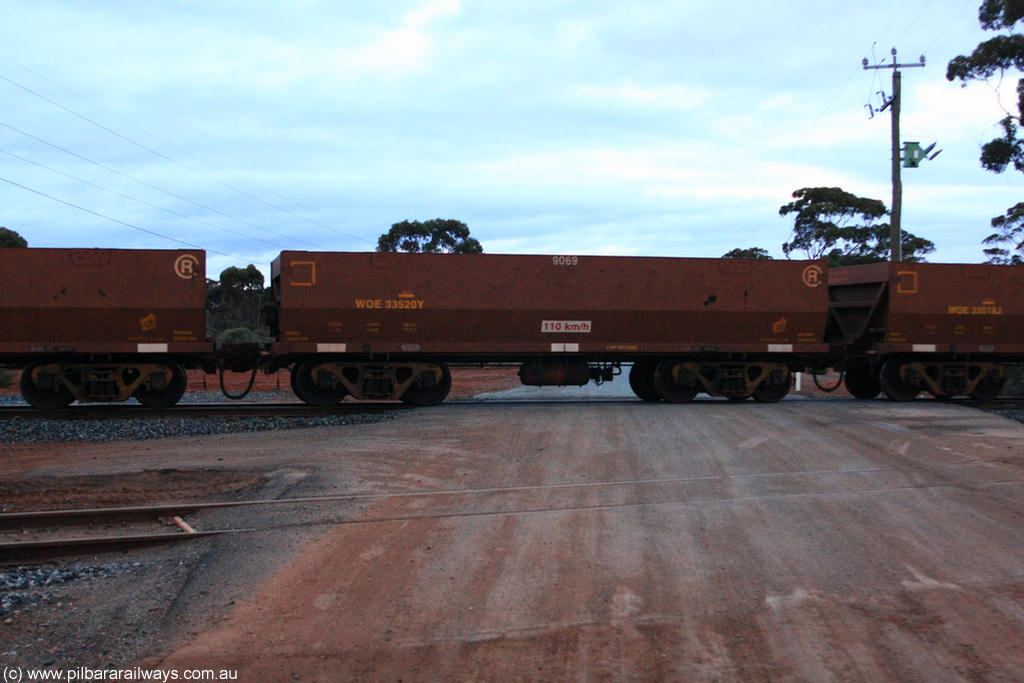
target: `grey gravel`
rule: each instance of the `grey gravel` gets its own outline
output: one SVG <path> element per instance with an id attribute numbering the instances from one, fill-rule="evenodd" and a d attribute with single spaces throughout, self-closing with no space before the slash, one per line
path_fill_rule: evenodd
<path id="1" fill-rule="evenodd" d="M 87 441 L 93 442 L 199 436 L 220 434 L 272 431 L 376 423 L 394 419 L 396 415 L 389 413 L 366 413 L 307 417 L 295 416 L 254 416 L 240 417 L 222 416 L 200 417 L 120 417 L 100 419 L 69 418 L 56 419 L 39 417 L 0 419 L 0 443 L 59 442 Z M 225 400 L 219 391 L 187 392 L 180 404 L 208 404 Z M 292 395 L 284 391 L 251 392 L 242 403 L 262 403 L 278 401 Z M 20 396 L 1 396 L 0 405 L 27 405 Z M 126 404 L 138 403 L 133 397 Z"/>
<path id="2" fill-rule="evenodd" d="M 205 404 L 213 402 L 222 402 L 228 400 L 218 391 L 201 391 L 187 392 L 178 404 Z M 282 397 L 289 398 L 293 401 L 298 401 L 290 392 L 280 391 L 252 391 L 245 398 L 238 402 L 244 403 L 253 402 L 269 402 L 281 400 Z M 0 405 L 27 406 L 28 404 L 19 393 L 0 395 Z M 137 399 L 131 397 L 122 405 L 139 405 Z M 89 404 L 93 405 L 103 405 L 101 404 Z"/>
<path id="3" fill-rule="evenodd" d="M 1015 409 L 993 408 L 985 408 L 986 411 L 999 415 L 1005 418 L 1024 423 L 1024 409 Z"/>
<path id="4" fill-rule="evenodd" d="M 59 598 L 55 591 L 62 587 L 82 581 L 88 581 L 122 574 L 140 569 L 144 563 L 111 562 L 98 565 L 75 564 L 66 566 L 45 565 L 37 566 L 19 566 L 7 571 L 0 572 L 0 617 L 15 612 L 27 612 L 34 604 L 56 602 Z"/>
<path id="5" fill-rule="evenodd" d="M 305 417 L 223 417 L 141 418 L 74 419 L 24 418 L 0 421 L 0 443 L 57 442 L 88 441 L 92 442 L 152 439 L 234 433 L 271 431 L 376 423 L 394 419 L 394 414 L 387 413 L 360 414 Z"/>

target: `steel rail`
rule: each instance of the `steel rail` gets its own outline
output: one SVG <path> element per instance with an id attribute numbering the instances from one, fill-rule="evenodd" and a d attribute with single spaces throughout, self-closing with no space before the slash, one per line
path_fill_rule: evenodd
<path id="1" fill-rule="evenodd" d="M 428 520 L 588 512 L 642 508 L 661 508 L 682 505 L 728 503 L 775 498 L 804 498 L 836 495 L 837 491 L 816 490 L 741 496 L 737 497 L 711 494 L 692 497 L 580 504 L 529 506 L 506 509 L 453 510 L 419 511 L 414 513 L 346 519 L 309 520 L 257 527 L 222 529 L 193 532 L 129 535 L 7 543 L 0 543 L 0 565 L 54 558 L 113 548 L 137 547 L 165 542 L 228 534 L 277 531 L 290 529 L 331 526 L 378 524 Z M 719 479 L 715 476 L 685 478 L 603 482 L 416 492 L 371 494 L 356 496 L 333 496 L 201 504 L 206 508 L 252 505 L 322 502 L 343 499 L 489 494 L 522 493 L 539 490 L 645 485 Z M 956 484 L 943 481 L 891 486 L 863 486 L 845 490 L 841 493 L 882 494 L 902 491 L 956 488 Z M 1008 480 L 987 483 L 980 488 L 1024 484 L 1024 480 Z M 189 506 L 156 506 L 160 509 L 181 510 Z M 93 514 L 106 513 L 113 509 L 88 510 Z M 764 476 L 786 476 L 781 475 L 747 475 L 753 478 Z M 875 468 L 865 468 L 865 471 L 882 471 Z M 77 511 L 51 511 L 55 513 L 69 513 Z M 839 469 L 836 473 L 850 473 Z"/>
<path id="2" fill-rule="evenodd" d="M 148 518 L 154 519 L 184 515 L 205 510 L 278 505 L 306 505 L 336 502 L 364 502 L 391 499 L 401 499 L 517 495 L 535 492 L 606 489 L 618 487 L 639 488 L 666 485 L 718 481 L 719 475 L 661 478 L 591 482 L 566 482 L 536 485 L 414 491 L 369 492 L 288 498 L 163 504 L 157 505 L 33 511 L 0 514 L 0 531 L 7 532 L 68 524 L 92 524 Z M 428 519 L 530 514 L 611 509 L 736 500 L 736 498 L 710 494 L 695 498 L 671 499 L 577 505 L 530 507 L 516 509 L 420 511 L 414 514 L 319 521 L 314 520 L 261 527 L 220 529 L 201 531 L 50 539 L 39 541 L 0 543 L 0 564 L 11 564 L 14 558 L 57 557 L 113 547 L 126 547 L 234 533 L 242 533 L 311 526 L 382 523 Z M 921 482 L 914 485 L 852 488 L 849 493 L 874 493 L 925 488 L 944 488 L 952 485 L 947 482 Z M 888 468 L 867 467 L 851 470 L 813 470 L 800 475 L 856 474 L 887 471 Z M 768 479 L 790 476 L 791 473 L 760 473 L 734 476 L 745 479 Z M 783 497 L 827 495 L 835 491 L 796 491 L 774 495 Z M 991 482 L 985 486 L 1022 484 L 1022 480 Z M 772 497 L 763 495 L 739 498 L 745 500 Z"/>
<path id="3" fill-rule="evenodd" d="M 357 502 L 396 499 L 518 494 L 518 493 L 605 489 L 619 487 L 636 487 L 716 481 L 722 478 L 718 475 L 601 481 L 597 482 L 559 482 L 547 484 L 495 487 L 485 487 L 415 491 L 358 492 L 319 496 L 242 500 L 159 504 L 155 505 L 29 511 L 0 513 L 0 533 L 77 522 L 81 524 L 95 524 L 101 522 L 122 522 L 132 519 L 171 517 L 185 515 L 205 510 L 280 505 L 305 505 L 336 502 Z M 846 470 L 812 470 L 800 473 L 806 475 L 851 474 L 888 471 L 888 468 L 866 467 Z M 758 479 L 790 476 L 790 473 L 756 473 L 758 474 L 732 475 L 733 479 Z"/>
<path id="4" fill-rule="evenodd" d="M 38 562 L 71 555 L 115 549 L 123 549 L 183 540 L 187 540 L 240 531 L 236 529 L 196 530 L 179 516 L 192 510 L 191 506 L 171 505 L 131 506 L 110 508 L 72 509 L 19 512 L 0 514 L 0 532 L 9 536 L 24 534 L 32 530 L 54 531 L 54 534 L 39 538 L 0 541 L 0 565 L 21 564 L 27 562 Z M 178 527 L 178 531 L 128 532 L 117 530 L 96 529 L 102 525 L 133 522 L 138 525 L 166 522 L 168 517 Z M 72 536 L 66 535 L 72 528 L 88 528 L 89 534 Z"/>
<path id="5" fill-rule="evenodd" d="M 40 540 L 9 542 L 0 542 L 0 566 L 37 563 L 74 555 L 118 549 L 125 549 L 231 533 L 238 533 L 251 530 L 247 529 L 186 532 L 184 531 L 146 534 L 128 534 L 104 536 L 65 538 L 52 538 Z"/>

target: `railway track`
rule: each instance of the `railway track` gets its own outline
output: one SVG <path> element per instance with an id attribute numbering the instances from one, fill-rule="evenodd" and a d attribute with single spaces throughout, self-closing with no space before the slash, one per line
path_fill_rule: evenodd
<path id="1" fill-rule="evenodd" d="M 705 476 L 560 483 L 537 485 L 341 494 L 321 496 L 4 513 L 0 515 L 0 565 L 31 564 L 65 557 L 229 534 L 249 533 L 300 527 L 404 522 L 413 520 L 553 513 L 669 505 L 736 499 L 718 488 L 722 478 L 716 475 Z M 330 507 L 301 521 L 279 522 L 243 527 L 196 529 L 184 517 L 215 509 L 302 506 L 372 503 L 388 499 L 395 505 L 386 512 L 351 515 L 352 509 L 341 511 Z M 871 467 L 856 469 L 808 471 L 800 477 L 853 477 L 884 472 L 884 468 Z M 932 482 L 876 487 L 852 481 L 857 492 L 883 492 L 900 489 L 946 487 L 948 482 Z M 751 474 L 733 478 L 774 482 L 778 487 L 789 474 Z M 827 493 L 798 486 L 789 495 L 823 495 Z M 788 494 L 775 490 L 775 496 Z"/>
<path id="2" fill-rule="evenodd" d="M 632 489 L 679 485 L 717 479 L 712 477 L 570 483 L 522 486 L 342 494 L 321 496 L 114 507 L 0 513 L 0 565 L 34 564 L 59 558 L 228 534 L 270 530 L 300 526 L 381 523 L 439 517 L 460 517 L 499 514 L 532 513 L 573 509 L 590 509 L 593 505 L 569 506 L 530 503 L 522 498 L 605 490 Z M 343 503 L 368 503 L 388 499 L 411 506 L 398 515 L 336 516 L 332 513 L 300 522 L 241 528 L 196 529 L 183 518 L 202 511 L 233 508 L 265 508 L 273 506 L 310 506 Z M 432 510 L 419 509 L 424 500 L 436 500 Z M 498 506 L 494 509 L 486 504 L 479 508 L 482 499 Z"/>
<path id="3" fill-rule="evenodd" d="M 23 512 L 0 514 L 0 565 L 11 565 L 40 562 L 71 555 L 144 546 L 235 532 L 237 530 L 197 530 L 182 518 L 196 507 L 185 504 Z"/>
<path id="4" fill-rule="evenodd" d="M 113 418 L 124 418 L 251 417 L 309 417 L 389 412 L 398 410 L 409 409 L 408 405 L 398 402 L 347 402 L 335 406 L 324 408 L 298 403 L 219 403 L 181 404 L 165 409 L 152 409 L 139 405 L 118 404 L 74 405 L 63 409 L 44 411 L 24 405 L 10 405 L 0 406 L 0 419 L 36 419 L 87 420 Z"/>

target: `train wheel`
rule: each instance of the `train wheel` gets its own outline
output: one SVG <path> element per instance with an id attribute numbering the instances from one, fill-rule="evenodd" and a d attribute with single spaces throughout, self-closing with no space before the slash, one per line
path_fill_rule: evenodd
<path id="1" fill-rule="evenodd" d="M 658 402 L 662 400 L 661 396 L 655 386 L 655 372 L 658 364 L 651 362 L 636 362 L 632 367 L 629 374 L 629 384 L 635 395 L 644 401 L 649 402 Z"/>
<path id="2" fill-rule="evenodd" d="M 659 363 L 654 372 L 654 387 L 659 396 L 664 400 L 671 403 L 689 403 L 697 394 L 699 389 L 695 386 L 683 385 L 678 384 L 673 376 L 672 371 L 678 361 L 669 359 Z"/>
<path id="3" fill-rule="evenodd" d="M 293 390 L 297 397 L 308 404 L 320 407 L 328 407 L 339 404 L 347 395 L 347 391 L 344 386 L 335 382 L 329 382 L 330 386 L 321 386 L 319 379 L 321 373 L 313 373 L 316 367 L 322 361 L 308 360 L 296 365 L 291 381 Z"/>
<path id="4" fill-rule="evenodd" d="M 23 369 L 20 380 L 20 388 L 22 395 L 29 404 L 37 409 L 52 410 L 63 408 L 69 405 L 75 400 L 71 392 L 58 377 L 51 373 L 46 373 L 34 378 L 32 373 L 43 364 L 32 364 Z"/>
<path id="5" fill-rule="evenodd" d="M 896 361 L 888 361 L 882 368 L 880 378 L 881 388 L 888 397 L 894 401 L 905 402 L 913 401 L 917 396 L 920 391 L 919 387 L 912 384 L 904 380 L 900 375 L 901 364 Z"/>
<path id="6" fill-rule="evenodd" d="M 870 364 L 864 363 L 852 364 L 845 369 L 844 380 L 845 386 L 851 395 L 860 400 L 869 400 L 875 398 L 882 390 L 878 375 L 872 371 Z"/>
<path id="7" fill-rule="evenodd" d="M 301 388 L 297 382 L 298 370 L 298 364 L 289 369 L 289 372 L 291 389 L 294 395 L 302 401 L 306 403 L 310 403 L 303 395 L 301 392 Z"/>
<path id="8" fill-rule="evenodd" d="M 187 376 L 185 371 L 178 363 L 172 363 L 165 366 L 171 370 L 172 376 L 171 380 L 164 388 L 156 390 L 148 389 L 143 385 L 136 389 L 133 395 L 143 406 L 153 409 L 165 409 L 178 403 L 186 391 L 187 385 Z"/>
<path id="9" fill-rule="evenodd" d="M 993 382 L 987 381 L 987 378 L 983 379 L 970 394 L 972 399 L 984 401 L 995 399 L 1002 390 L 1005 383 L 1006 376 L 1003 374 L 998 381 Z"/>
<path id="10" fill-rule="evenodd" d="M 771 383 L 772 377 L 770 376 L 760 383 L 753 393 L 753 397 L 757 402 L 766 403 L 772 403 L 781 401 L 790 391 L 792 384 L 792 374 L 787 369 L 783 381 L 776 383 Z M 776 370 L 771 374 L 777 374 Z"/>
<path id="11" fill-rule="evenodd" d="M 405 403 L 421 407 L 429 407 L 441 404 L 446 398 L 451 389 L 452 381 L 450 371 L 444 363 L 438 365 L 442 371 L 441 380 L 435 385 L 428 387 L 420 387 L 414 384 L 402 395 L 401 400 Z"/>

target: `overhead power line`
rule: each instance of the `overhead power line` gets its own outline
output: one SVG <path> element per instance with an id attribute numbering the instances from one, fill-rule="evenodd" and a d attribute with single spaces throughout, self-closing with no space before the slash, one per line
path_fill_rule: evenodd
<path id="1" fill-rule="evenodd" d="M 0 122 L 0 126 L 39 142 L 93 165 L 115 174 L 172 197 L 221 216 L 253 227 L 289 240 L 293 240 L 309 246 L 317 246 L 307 241 L 265 228 L 250 221 L 231 215 L 209 206 L 205 205 L 164 189 L 106 165 L 95 161 L 77 153 L 7 124 Z"/>
<path id="2" fill-rule="evenodd" d="M 112 135 L 183 169 L 250 199 L 303 221 L 358 240 L 367 241 L 363 238 L 336 229 L 328 225 L 301 215 L 251 193 L 234 186 L 173 158 L 149 146 L 100 123 L 85 115 L 40 93 L 33 89 L 5 76 L 0 75 L 0 79 Z M 194 157 L 200 159 L 196 155 L 189 153 Z"/>
<path id="3" fill-rule="evenodd" d="M 56 197 L 0 176 L 0 181 L 64 205 L 92 215 L 121 225 L 139 231 L 174 242 L 181 245 L 202 250 L 242 261 L 247 260 L 238 255 L 206 248 L 196 244 L 175 238 L 101 213 Z"/>
<path id="4" fill-rule="evenodd" d="M 922 6 L 916 15 L 906 27 L 901 35 L 894 42 L 897 44 L 903 41 L 903 40 L 921 17 L 930 4 L 930 0 L 927 0 Z"/>
<path id="5" fill-rule="evenodd" d="M 0 150 L 1 153 L 11 157 L 89 186 L 166 213 L 187 220 L 219 230 L 227 233 L 267 244 L 276 248 L 287 249 L 284 245 L 272 242 L 202 220 L 193 216 L 189 216 L 165 207 L 160 206 L 136 197 L 128 195 L 67 173 L 14 153 L 4 150 Z"/>
<path id="6" fill-rule="evenodd" d="M 924 53 L 928 53 L 931 49 L 948 30 L 954 23 L 958 21 L 965 11 L 972 6 L 977 6 L 977 0 L 967 0 L 961 8 L 946 25 L 936 36 L 930 44 L 925 48 Z"/>

